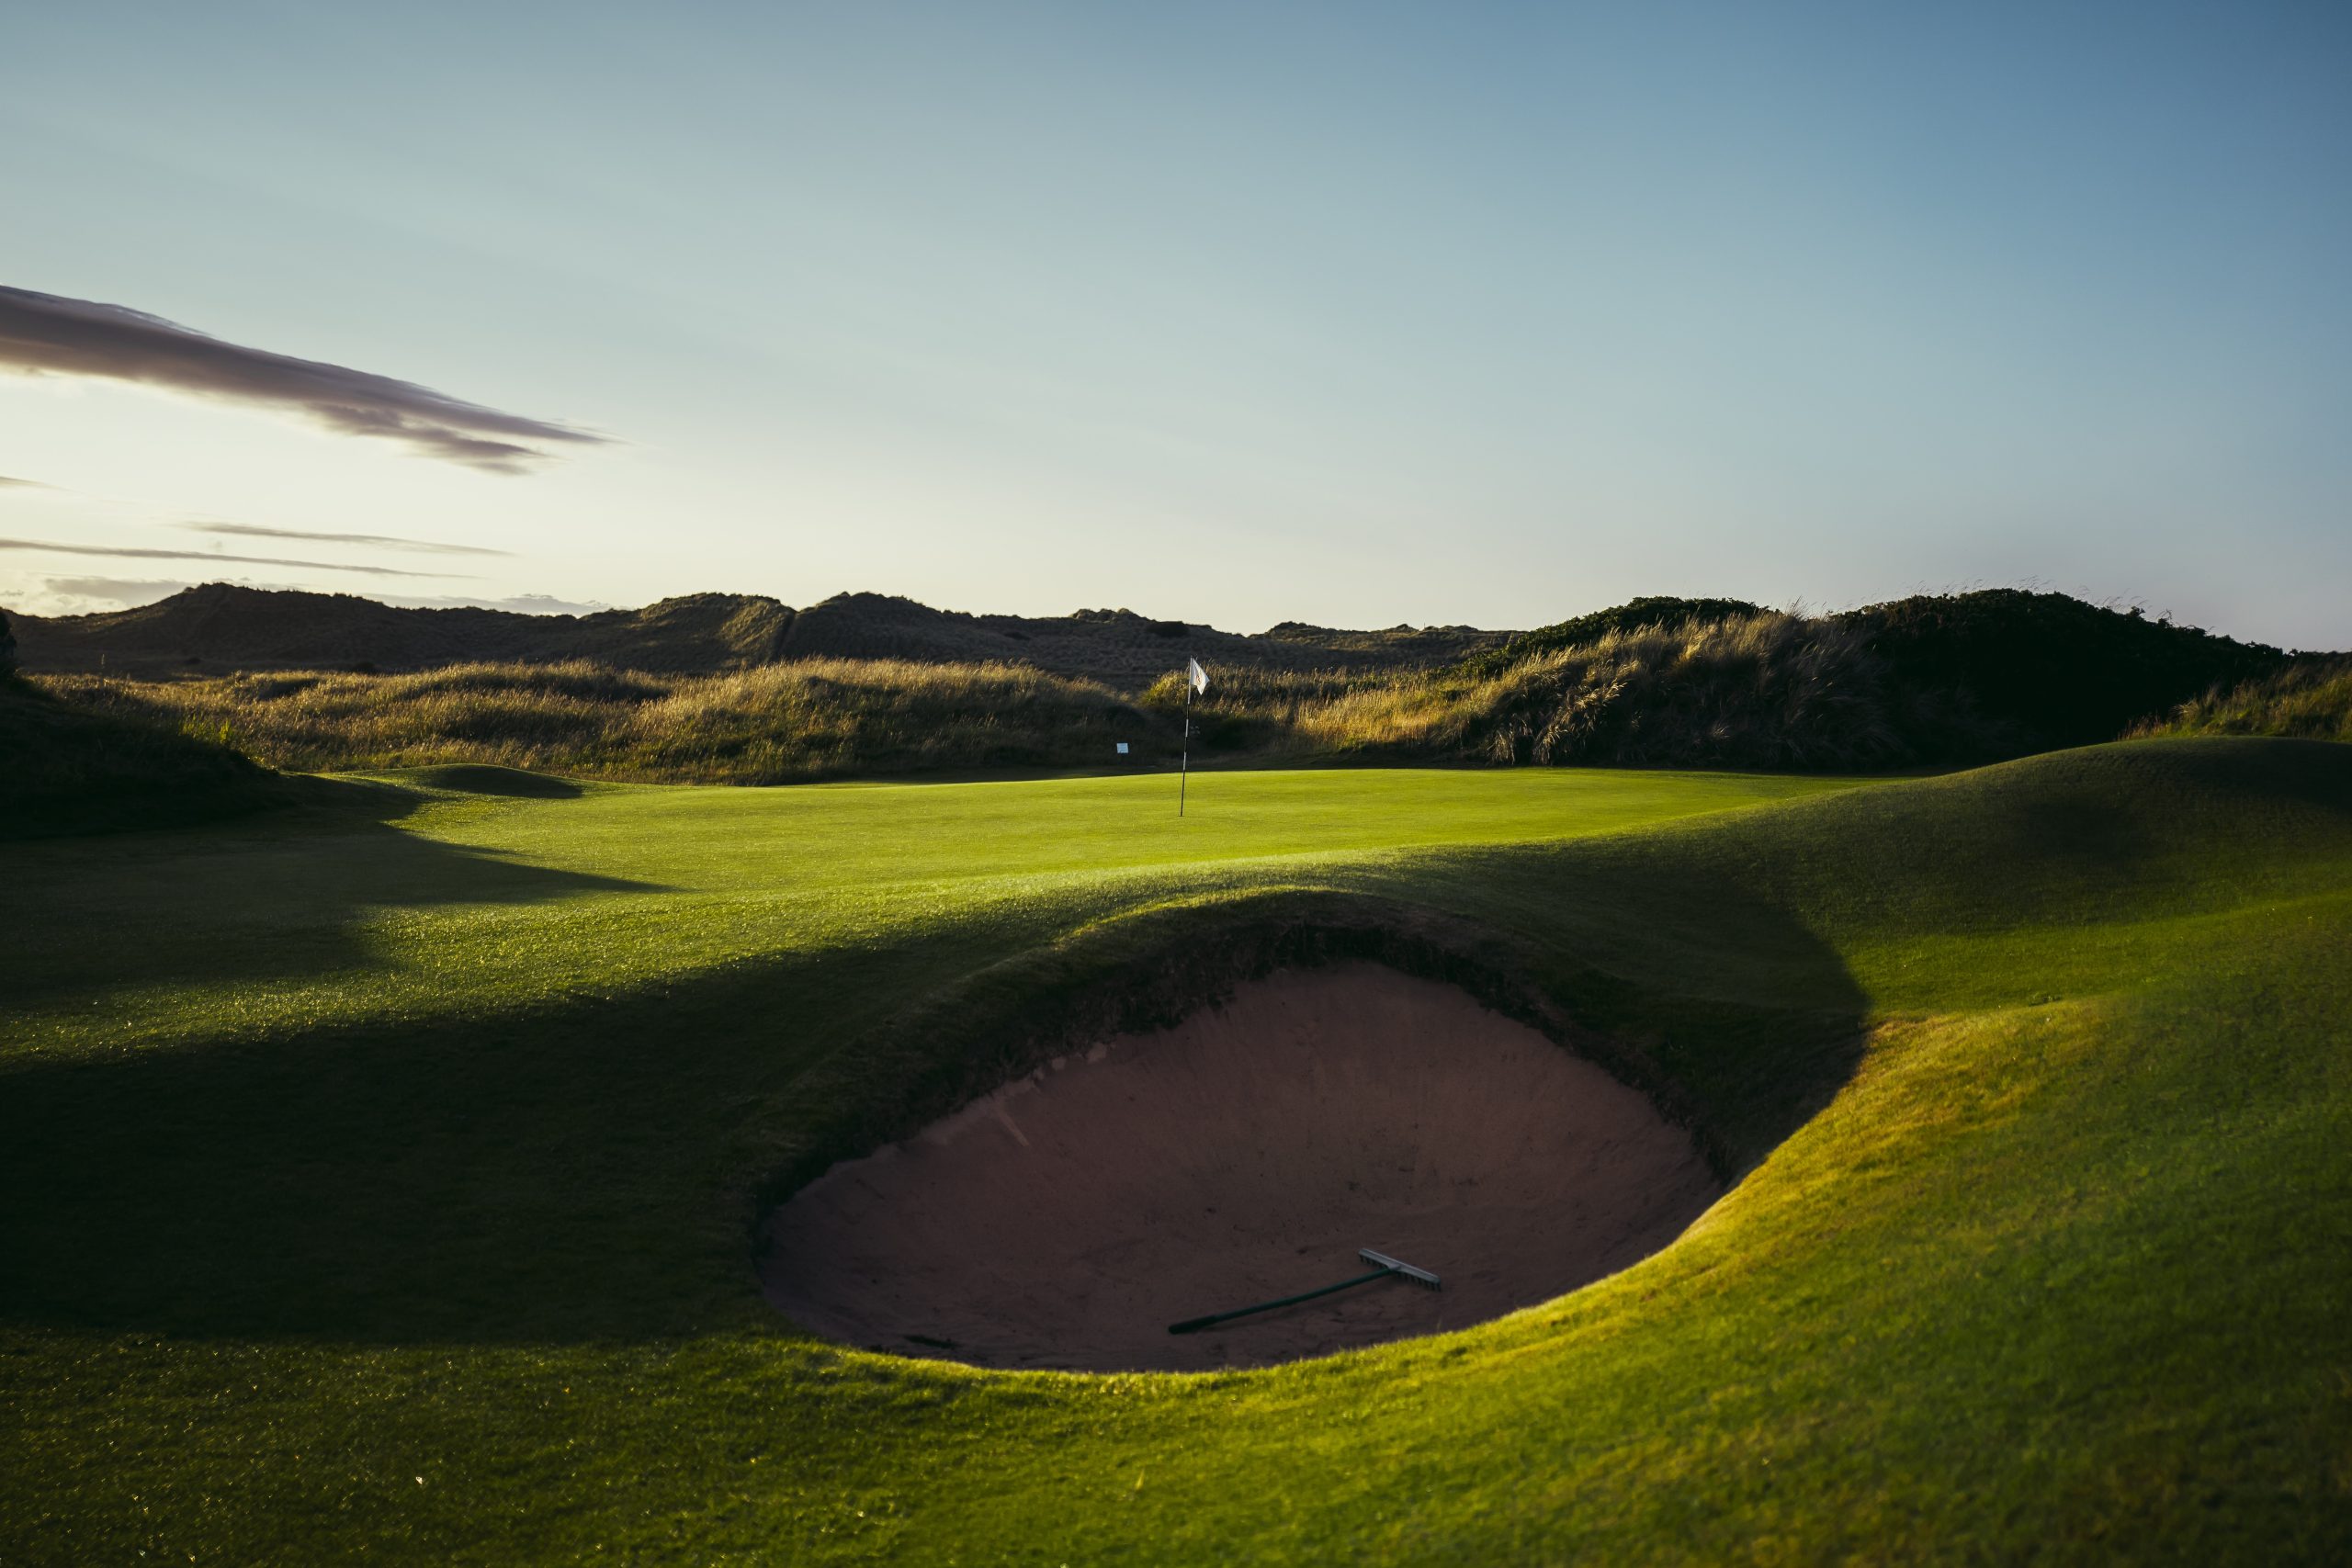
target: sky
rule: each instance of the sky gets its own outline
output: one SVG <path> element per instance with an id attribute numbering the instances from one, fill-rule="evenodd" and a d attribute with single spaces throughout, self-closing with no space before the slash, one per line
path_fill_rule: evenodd
<path id="1" fill-rule="evenodd" d="M 8 10 L 0 91 L 0 605 L 42 615 L 115 607 L 212 580 L 555 611 L 726 590 L 807 604 L 842 591 L 901 593 L 944 608 L 1042 615 L 1117 606 L 1218 626 L 1541 625 L 1645 592 L 1719 595 L 1819 609 L 1978 585 L 2051 587 L 2289 647 L 2352 648 L 2352 8 L 2340 4 L 1348 5 L 412 4 L 77 4 Z"/>

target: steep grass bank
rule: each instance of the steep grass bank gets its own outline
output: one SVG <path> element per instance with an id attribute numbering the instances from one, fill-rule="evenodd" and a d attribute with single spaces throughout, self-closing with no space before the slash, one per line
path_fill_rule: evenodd
<path id="1" fill-rule="evenodd" d="M 234 750 L 183 732 L 169 714 L 97 710 L 60 699 L 15 676 L 0 671 L 0 840 L 175 826 L 289 804 L 299 791 Z"/>

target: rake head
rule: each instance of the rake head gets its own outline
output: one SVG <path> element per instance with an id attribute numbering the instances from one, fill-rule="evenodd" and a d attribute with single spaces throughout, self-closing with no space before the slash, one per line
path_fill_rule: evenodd
<path id="1" fill-rule="evenodd" d="M 1359 1250 L 1359 1258 L 1368 1263 L 1385 1269 L 1428 1289 L 1438 1290 L 1442 1288 L 1439 1277 L 1435 1274 L 1368 1248 Z"/>

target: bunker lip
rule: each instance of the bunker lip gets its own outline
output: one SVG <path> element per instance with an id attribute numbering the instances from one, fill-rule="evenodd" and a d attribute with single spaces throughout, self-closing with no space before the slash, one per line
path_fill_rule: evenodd
<path id="1" fill-rule="evenodd" d="M 1544 1301 L 1622 1269 L 1671 1242 L 1721 1191 L 1692 1137 L 1606 1071 L 1449 985 L 1358 962 L 1245 981 L 1229 998 L 1154 1033 L 1123 1035 L 1055 1059 L 874 1155 L 836 1165 L 770 1213 L 763 1225 L 762 1283 L 772 1303 L 817 1334 L 858 1346 L 996 1367 L 1190 1371 L 1267 1364 L 1472 1325 Z M 1168 1324 L 1312 1289 L 1361 1272 L 1364 1247 L 1408 1260 L 1443 1278 L 1436 1292 L 1389 1280 L 1188 1335 L 1170 1336 Z"/>

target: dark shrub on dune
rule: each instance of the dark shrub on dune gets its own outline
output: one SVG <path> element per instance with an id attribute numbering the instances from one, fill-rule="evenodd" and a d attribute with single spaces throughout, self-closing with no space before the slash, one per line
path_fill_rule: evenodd
<path id="1" fill-rule="evenodd" d="M 2120 612 L 2058 593 L 2004 589 L 1945 595 L 1920 595 L 1846 613 L 1834 620 L 1855 632 L 1905 688 L 1947 700 L 1981 728 L 1996 751 L 2006 754 L 2098 743 L 2212 692 L 2271 674 L 2290 662 L 2284 651 L 2145 616 L 2137 608 Z"/>

